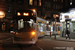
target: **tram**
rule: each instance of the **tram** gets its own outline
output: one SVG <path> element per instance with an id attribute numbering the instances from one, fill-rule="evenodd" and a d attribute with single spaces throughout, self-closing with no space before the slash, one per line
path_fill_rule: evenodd
<path id="1" fill-rule="evenodd" d="M 37 22 L 38 34 L 39 39 L 40 37 L 44 37 L 46 33 L 46 20 L 43 19 L 39 17 L 37 17 L 37 20 L 38 24 Z"/>
<path id="2" fill-rule="evenodd" d="M 60 22 L 56 22 L 56 30 L 56 34 L 60 34 Z M 52 22 L 54 30 L 52 33 L 53 34 L 55 34 L 55 23 L 53 22 Z"/>
<path id="3" fill-rule="evenodd" d="M 38 38 L 37 28 L 36 17 L 34 14 L 35 13 L 31 10 L 19 10 L 15 13 L 17 14 L 14 16 L 14 30 L 16 30 L 12 33 L 14 34 L 13 43 L 26 44 L 35 44 L 37 42 Z"/>

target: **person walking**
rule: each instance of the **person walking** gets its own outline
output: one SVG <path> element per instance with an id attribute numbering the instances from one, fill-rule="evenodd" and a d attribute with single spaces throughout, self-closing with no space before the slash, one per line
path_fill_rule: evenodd
<path id="1" fill-rule="evenodd" d="M 69 29 L 67 29 L 66 34 L 66 39 L 69 38 L 70 40 L 70 35 L 69 37 L 70 32 Z"/>

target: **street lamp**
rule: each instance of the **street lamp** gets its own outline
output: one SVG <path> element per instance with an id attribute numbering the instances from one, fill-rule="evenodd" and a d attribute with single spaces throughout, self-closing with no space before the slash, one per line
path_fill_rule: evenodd
<path id="1" fill-rule="evenodd" d="M 34 15 L 36 19 L 36 24 L 37 22 L 37 14 L 36 9 L 32 9 L 33 13 L 34 12 L 33 16 Z"/>
<path id="2" fill-rule="evenodd" d="M 37 13 L 35 9 L 31 10 L 33 11 L 35 16 L 37 17 Z"/>
<path id="3" fill-rule="evenodd" d="M 4 18 L 5 17 L 5 13 L 1 11 L 0 12 L 0 18 Z"/>
<path id="4" fill-rule="evenodd" d="M 55 38 L 56 40 L 56 21 L 57 21 L 56 17 L 58 17 L 60 16 L 56 14 L 55 13 L 53 17 L 55 18 Z"/>
<path id="5" fill-rule="evenodd" d="M 34 10 L 33 8 L 33 12 L 36 12 L 35 8 Z"/>
<path id="6" fill-rule="evenodd" d="M 4 22 L 3 18 L 5 17 L 5 13 L 2 11 L 0 11 L 0 20 L 3 20 Z M 2 27 L 3 33 L 5 29 L 5 23 L 3 23 Z"/>
<path id="7" fill-rule="evenodd" d="M 19 16 L 22 14 L 19 12 L 16 14 Z"/>

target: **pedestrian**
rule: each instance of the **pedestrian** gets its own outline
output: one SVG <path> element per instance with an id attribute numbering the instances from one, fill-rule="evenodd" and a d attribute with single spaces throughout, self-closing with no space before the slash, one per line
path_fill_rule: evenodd
<path id="1" fill-rule="evenodd" d="M 69 29 L 67 29 L 66 34 L 66 39 L 69 38 L 70 40 L 70 35 L 69 37 L 70 32 Z"/>

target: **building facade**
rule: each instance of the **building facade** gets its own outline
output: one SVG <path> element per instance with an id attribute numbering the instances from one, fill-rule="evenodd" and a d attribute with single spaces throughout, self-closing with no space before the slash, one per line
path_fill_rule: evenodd
<path id="1" fill-rule="evenodd" d="M 65 4 L 66 2 L 68 3 L 63 5 L 65 5 L 64 8 L 66 9 L 62 9 L 65 11 L 61 11 L 60 16 L 60 24 L 61 22 L 60 27 L 61 27 L 60 32 L 60 36 L 65 37 L 65 36 L 67 32 L 66 30 L 68 29 L 70 32 L 70 36 L 69 34 L 70 38 L 71 38 L 75 39 L 75 27 L 74 29 L 75 25 L 75 1 L 73 0 L 69 0 L 64 2 Z M 66 10 L 67 10 L 67 11 L 66 12 Z"/>
<path id="2" fill-rule="evenodd" d="M 35 9 L 37 13 L 37 16 L 45 19 L 47 17 L 51 17 L 54 21 L 54 16 L 55 18 L 57 14 L 59 17 L 59 13 L 58 10 L 64 7 L 63 3 L 64 5 L 64 0 L 0 0 L 1 1 L 0 6 L 1 4 L 0 9 L 1 12 L 2 10 L 5 14 L 5 17 L 0 19 L 2 20 L 0 22 L 3 23 L 5 22 L 5 27 L 5 29 L 3 24 L 1 24 L 1 30 L 4 28 L 4 30 L 8 30 L 10 29 L 10 27 L 7 29 L 6 27 L 11 26 L 10 25 L 13 19 L 15 12 L 20 9 Z M 59 21 L 59 19 L 56 20 Z M 8 23 L 10 24 L 7 24 Z M 3 25 L 3 28 L 2 27 Z"/>

